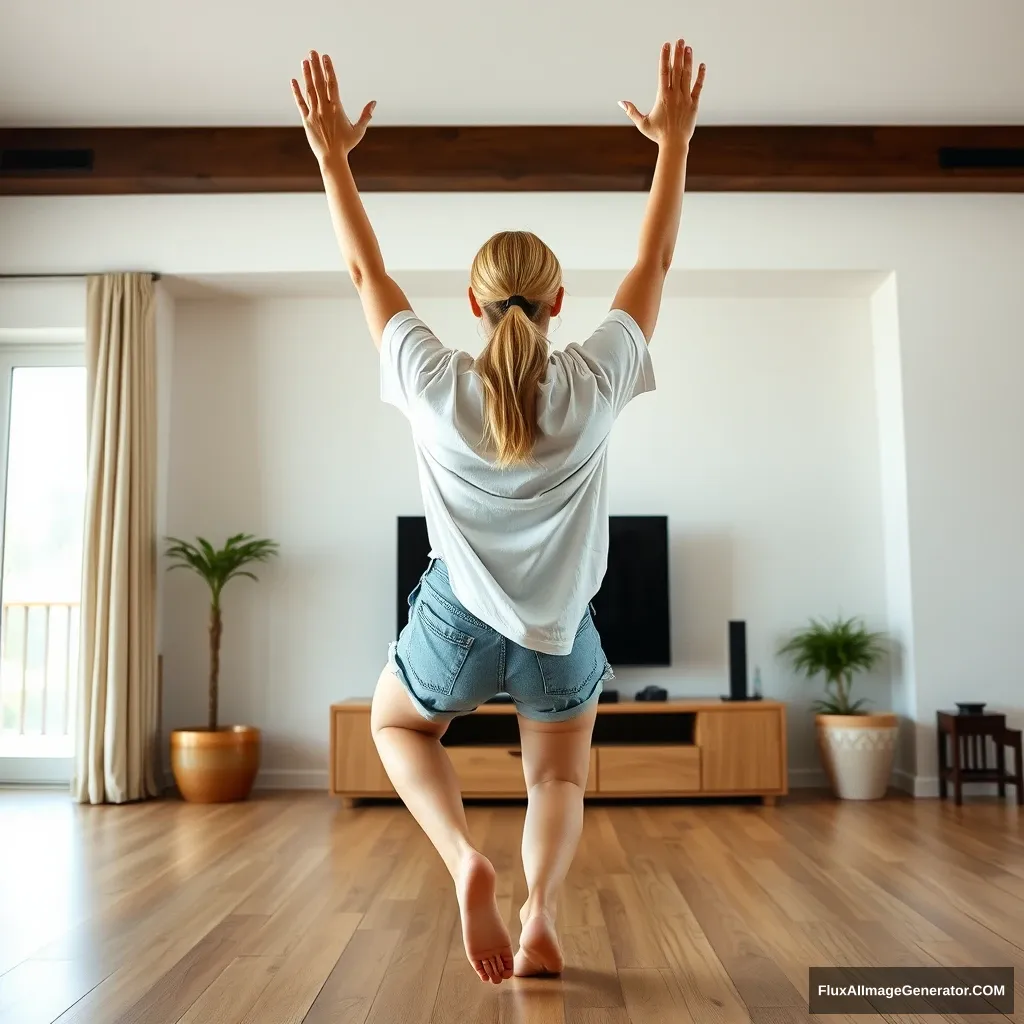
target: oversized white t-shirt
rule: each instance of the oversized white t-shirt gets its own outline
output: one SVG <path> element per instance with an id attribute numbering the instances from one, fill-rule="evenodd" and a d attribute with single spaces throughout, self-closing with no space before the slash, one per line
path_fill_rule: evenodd
<path id="1" fill-rule="evenodd" d="M 498 468 L 490 451 L 482 446 L 485 419 L 483 387 L 470 354 L 445 347 L 411 310 L 396 314 L 384 328 L 380 351 L 382 399 L 403 411 L 411 423 L 432 557 L 445 561 L 454 593 L 470 613 L 521 646 L 548 654 L 569 654 L 579 622 L 602 582 L 607 563 L 608 527 L 606 463 L 609 434 L 616 417 L 631 399 L 656 387 L 645 335 L 629 314 L 614 309 L 587 341 L 551 351 L 546 374 L 539 388 L 538 433 L 533 465 Z"/>

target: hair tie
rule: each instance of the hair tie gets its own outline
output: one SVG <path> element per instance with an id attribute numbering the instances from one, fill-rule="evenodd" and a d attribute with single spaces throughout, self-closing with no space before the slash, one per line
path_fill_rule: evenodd
<path id="1" fill-rule="evenodd" d="M 518 306 L 530 317 L 533 311 L 533 304 L 520 295 L 513 295 L 506 299 L 503 304 L 503 311 L 506 312 L 513 306 Z"/>

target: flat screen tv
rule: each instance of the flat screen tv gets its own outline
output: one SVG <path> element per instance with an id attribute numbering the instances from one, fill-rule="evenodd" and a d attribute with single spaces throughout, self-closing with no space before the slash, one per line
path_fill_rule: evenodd
<path id="1" fill-rule="evenodd" d="M 613 666 L 662 666 L 671 664 L 669 593 L 668 522 L 666 516 L 611 516 L 609 520 L 609 542 L 608 568 L 600 590 L 594 598 L 595 616 L 607 658 Z M 425 518 L 417 516 L 398 518 L 397 626 L 399 633 L 406 623 L 408 615 L 407 599 L 429 562 L 429 543 Z"/>

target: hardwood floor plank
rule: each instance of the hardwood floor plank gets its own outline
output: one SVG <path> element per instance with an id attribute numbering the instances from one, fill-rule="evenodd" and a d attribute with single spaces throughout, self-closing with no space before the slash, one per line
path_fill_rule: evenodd
<path id="1" fill-rule="evenodd" d="M 801 995 L 805 1004 L 807 993 L 807 966 L 821 964 L 821 954 L 783 913 L 778 906 L 743 866 L 719 843 L 710 841 L 708 828 L 694 829 L 686 844 L 686 850 L 671 862 L 673 877 L 682 877 L 680 870 L 684 857 L 689 857 L 689 867 L 705 886 L 714 890 L 718 899 L 722 900 L 736 917 L 758 940 L 784 976 Z M 678 849 L 677 844 L 670 844 L 671 848 Z"/>
<path id="2" fill-rule="evenodd" d="M 939 965 L 953 968 L 960 967 L 989 967 L 995 964 L 1005 964 L 1009 963 L 1004 954 L 997 953 L 990 947 L 974 945 L 967 946 L 951 940 L 943 943 L 921 943 L 921 949 Z M 1024 972 L 1018 966 L 1014 972 L 1014 993 L 1017 1016 L 1020 1016 L 1020 1007 L 1024 1007 Z M 971 1017 L 972 1023 L 977 1018 Z"/>
<path id="3" fill-rule="evenodd" d="M 430 1019 L 452 941 L 452 930 L 458 926 L 458 906 L 452 894 L 450 878 L 442 866 L 433 869 L 424 886 L 403 934 L 392 956 L 367 1018 L 369 1024 L 391 1024 L 400 1020 L 404 1024 L 426 1024 Z M 471 971 L 467 961 L 466 970 Z"/>
<path id="4" fill-rule="evenodd" d="M 684 861 L 674 863 L 673 876 L 701 929 L 722 963 L 746 1008 L 807 1005 L 805 997 L 794 987 L 756 935 L 715 888 L 696 875 Z"/>
<path id="5" fill-rule="evenodd" d="M 369 1014 L 372 1003 L 379 989 L 401 937 L 401 930 L 367 930 L 357 929 L 313 1003 L 304 1020 L 304 1024 L 363 1024 Z"/>
<path id="6" fill-rule="evenodd" d="M 625 1003 L 628 1019 L 633 1024 L 694 1024 L 697 1019 L 693 1017 L 672 978 L 671 973 L 652 969 L 625 969 L 618 972 Z"/>
<path id="7" fill-rule="evenodd" d="M 624 1008 L 582 1008 L 567 1012 L 565 1018 L 566 1024 L 631 1024 L 627 1012 Z M 531 1018 L 523 1018 L 524 1022 L 533 1019 Z"/>
<path id="8" fill-rule="evenodd" d="M 277 911 L 269 916 L 262 917 L 260 926 L 250 930 L 242 942 L 240 955 L 268 957 L 284 957 L 290 955 L 306 936 L 310 927 L 322 913 L 325 905 L 329 902 L 336 906 L 339 896 L 337 891 L 332 892 L 321 864 L 303 879 Z M 357 924 L 363 917 L 356 912 L 355 917 Z"/>
<path id="9" fill-rule="evenodd" d="M 877 884 L 863 872 L 876 870 L 877 862 L 854 844 L 844 844 L 840 847 L 825 842 L 811 830 L 800 823 L 776 815 L 770 824 L 781 840 L 779 856 L 794 859 L 817 870 L 820 877 L 844 898 L 862 907 L 869 920 L 884 920 L 895 935 L 912 942 L 942 940 L 950 938 L 926 918 Z"/>
<path id="10" fill-rule="evenodd" d="M 624 1003 L 609 931 L 603 927 L 591 928 L 573 928 L 562 933 L 562 941 L 566 964 L 561 980 L 565 1008 L 567 1013 L 586 1008 L 623 1008 Z"/>
<path id="11" fill-rule="evenodd" d="M 403 930 L 416 907 L 416 899 L 398 899 L 382 898 L 373 902 L 369 909 L 362 917 L 359 927 L 360 931 L 393 930 Z"/>
<path id="12" fill-rule="evenodd" d="M 241 896 L 237 909 L 238 913 L 272 916 L 288 903 L 293 895 L 323 863 L 325 852 L 322 848 L 303 848 L 283 862 L 276 859 L 267 859 L 246 866 L 258 869 L 245 880 L 250 882 Z"/>
<path id="13" fill-rule="evenodd" d="M 235 898 L 228 894 L 206 893 L 206 899 L 176 903 L 173 894 L 165 894 L 165 900 L 174 913 L 160 913 L 152 923 L 149 930 L 135 929 L 132 943 L 124 945 L 119 951 L 120 965 L 58 1018 L 60 1024 L 110 1024 L 145 997 L 152 987 L 230 914 Z"/>
<path id="14" fill-rule="evenodd" d="M 809 1014 L 806 1009 L 794 1007 L 756 1007 L 751 1009 L 751 1024 L 818 1024 L 822 1024 L 833 1019 L 831 1015 L 826 1019 Z"/>
<path id="15" fill-rule="evenodd" d="M 851 1015 L 839 1014 L 820 1016 L 809 1014 L 806 1008 L 788 1007 L 765 1007 L 751 1009 L 751 1024 L 862 1024 L 862 1022 L 878 1022 L 884 1020 L 881 1014 L 867 1014 Z"/>
<path id="16" fill-rule="evenodd" d="M 429 1019 L 430 1024 L 462 1024 L 470 1021 L 474 1024 L 499 1024 L 499 987 L 481 982 L 474 972 L 469 969 L 467 961 L 463 958 L 449 958 L 445 965 Z"/>
<path id="17" fill-rule="evenodd" d="M 669 960 L 659 944 L 653 930 L 648 925 L 649 919 L 634 876 L 630 874 L 615 874 L 598 882 L 601 907 L 611 941 L 616 966 L 620 968 L 669 967 Z"/>
<path id="18" fill-rule="evenodd" d="M 231 915 L 225 918 L 147 989 L 144 995 L 117 1017 L 112 1019 L 112 1024 L 140 1024 L 145 1021 L 176 1021 L 217 978 L 237 955 L 241 936 L 258 922 L 262 924 L 265 918 Z"/>
<path id="19" fill-rule="evenodd" d="M 240 1024 L 301 1024 L 314 1001 L 338 962 L 346 946 L 355 932 L 360 919 L 358 914 L 332 910 L 316 919 L 291 954 L 283 959 L 273 977 L 246 1014 L 241 1019 Z"/>
<path id="20" fill-rule="evenodd" d="M 362 841 L 358 851 L 350 851 L 347 855 L 347 860 L 358 864 L 358 869 L 353 871 L 342 907 L 344 910 L 365 913 L 374 901 L 380 898 L 383 887 L 409 855 L 411 850 L 421 850 L 420 843 L 425 842 L 416 823 L 403 807 L 395 807 L 393 816 L 381 832 L 372 834 L 369 843 Z"/>
<path id="21" fill-rule="evenodd" d="M 622 1019 L 596 1018 L 584 1021 L 581 1017 L 567 1017 L 564 1007 L 562 987 L 559 982 L 546 979 L 517 979 L 513 985 L 501 985 L 498 990 L 499 1006 L 499 1024 L 629 1024 Z M 593 1010 L 588 1012 L 599 1014 L 607 1011 Z"/>
<path id="22" fill-rule="evenodd" d="M 635 870 L 645 918 L 654 923 L 653 933 L 667 961 L 663 966 L 671 969 L 681 989 L 681 998 L 696 1020 L 715 1022 L 747 1021 L 748 1017 L 744 1005 L 723 964 L 670 873 L 659 868 L 653 856 L 647 855 L 635 859 Z"/>
<path id="23" fill-rule="evenodd" d="M 600 895 L 592 876 L 586 876 L 571 870 L 561 895 L 558 908 L 558 924 L 561 929 L 570 930 L 576 928 L 606 928 L 606 923 L 601 906 Z"/>
<path id="24" fill-rule="evenodd" d="M 875 872 L 874 879 L 881 888 L 892 893 L 896 898 L 909 905 L 939 928 L 945 936 L 937 945 L 953 940 L 990 958 L 989 963 L 1024 968 L 1024 949 L 971 915 L 969 903 L 964 910 L 962 901 L 953 899 L 952 891 L 945 891 L 941 885 L 930 886 L 921 868 L 910 872 L 894 868 L 884 872 Z M 920 945 L 927 950 L 936 943 L 921 941 Z"/>
<path id="25" fill-rule="evenodd" d="M 277 958 L 247 956 L 234 958 L 215 980 L 174 1024 L 238 1024 L 250 1010 L 280 969 L 280 962 Z"/>

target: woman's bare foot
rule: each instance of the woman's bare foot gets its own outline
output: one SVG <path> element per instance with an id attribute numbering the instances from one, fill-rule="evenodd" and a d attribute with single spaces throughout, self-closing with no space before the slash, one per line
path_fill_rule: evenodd
<path id="1" fill-rule="evenodd" d="M 525 906 L 521 915 L 523 922 L 519 948 L 514 961 L 514 975 L 519 977 L 548 974 L 560 974 L 564 966 L 564 958 L 556 933 L 553 919 L 544 911 L 529 912 Z"/>
<path id="2" fill-rule="evenodd" d="M 513 960 L 510 934 L 497 906 L 495 895 L 495 871 L 489 860 L 477 851 L 472 851 L 462 861 L 456 883 L 457 896 L 460 907 L 464 944 L 468 959 L 482 981 L 496 984 L 513 977 Z"/>

